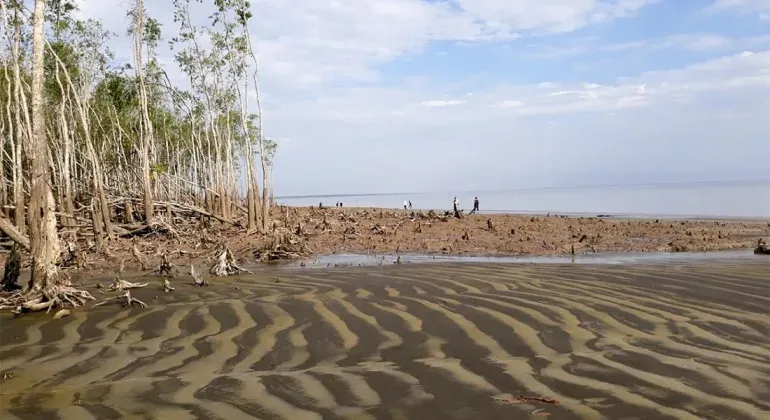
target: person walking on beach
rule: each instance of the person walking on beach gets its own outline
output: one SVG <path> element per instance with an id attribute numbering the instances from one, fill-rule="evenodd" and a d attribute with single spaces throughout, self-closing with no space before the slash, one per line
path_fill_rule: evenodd
<path id="1" fill-rule="evenodd" d="M 475 197 L 474 200 L 473 204 L 473 208 L 471 212 L 468 214 L 473 214 L 478 212 L 479 210 L 479 201 L 478 197 Z"/>
<path id="2" fill-rule="evenodd" d="M 411 210 L 413 207 L 411 202 L 409 199 L 408 204 L 408 208 Z"/>
<path id="3" fill-rule="evenodd" d="M 408 208 L 409 203 L 408 202 L 406 199 L 403 204 L 404 210 L 407 210 Z"/>

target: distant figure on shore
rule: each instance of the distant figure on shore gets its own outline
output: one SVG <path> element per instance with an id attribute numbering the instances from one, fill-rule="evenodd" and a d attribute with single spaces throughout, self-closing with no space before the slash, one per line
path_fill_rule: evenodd
<path id="1" fill-rule="evenodd" d="M 473 214 L 478 212 L 479 210 L 479 201 L 478 197 L 475 197 L 474 200 L 473 204 L 473 208 L 471 212 L 468 214 Z"/>
<path id="2" fill-rule="evenodd" d="M 455 196 L 453 200 L 453 208 L 455 217 L 459 219 L 462 218 L 459 207 L 460 205 L 459 201 L 456 196 Z"/>
<path id="3" fill-rule="evenodd" d="M 340 202 L 339 205 L 340 208 L 344 207 L 343 206 L 343 202 Z"/>
<path id="4" fill-rule="evenodd" d="M 403 204 L 404 210 L 407 210 L 408 208 L 408 202 L 406 199 Z"/>
<path id="5" fill-rule="evenodd" d="M 413 207 L 411 202 L 409 199 L 408 204 L 408 208 L 411 210 Z"/>

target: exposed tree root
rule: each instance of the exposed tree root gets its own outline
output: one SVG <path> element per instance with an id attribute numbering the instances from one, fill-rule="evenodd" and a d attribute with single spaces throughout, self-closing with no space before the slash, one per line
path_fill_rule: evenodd
<path id="1" fill-rule="evenodd" d="M 49 311 L 54 308 L 59 307 L 63 308 L 67 306 L 75 307 L 79 307 L 83 305 L 88 301 L 94 299 L 89 292 L 77 289 L 71 285 L 70 281 L 66 278 L 57 273 L 51 273 L 52 278 L 48 287 L 44 289 L 33 289 L 25 294 L 18 291 L 0 295 L 0 310 L 7 309 L 14 309 L 14 312 L 18 314 L 44 310 Z"/>
<path id="2" fill-rule="evenodd" d="M 226 246 L 218 256 L 218 262 L 210 267 L 210 273 L 215 276 L 225 276 L 242 274 L 251 272 L 238 266 L 231 251 Z"/>
<path id="3" fill-rule="evenodd" d="M 172 287 L 170 282 L 168 278 L 166 278 L 165 280 L 164 278 L 164 283 L 163 288 L 164 292 L 168 292 L 173 291 L 176 289 Z"/>
<path id="4" fill-rule="evenodd" d="M 758 242 L 757 247 L 754 251 L 754 254 L 761 255 L 770 255 L 770 245 L 769 247 L 764 239 L 759 239 Z"/>
<path id="5" fill-rule="evenodd" d="M 168 254 L 163 254 L 161 257 L 161 264 L 152 272 L 158 274 L 162 276 L 172 276 L 172 270 L 174 266 L 168 259 Z"/>
<path id="6" fill-rule="evenodd" d="M 138 249 L 135 243 L 132 247 L 132 254 L 137 261 L 140 265 L 141 266 L 141 270 L 146 270 L 147 268 L 146 260 L 143 255 Z"/>
<path id="7" fill-rule="evenodd" d="M 263 247 L 254 251 L 254 255 L 259 262 L 267 262 L 299 258 L 304 257 L 310 254 L 305 239 L 287 232 L 277 232 L 272 241 Z"/>
<path id="8" fill-rule="evenodd" d="M 113 283 L 107 291 L 121 291 L 129 289 L 140 288 L 146 287 L 149 283 L 133 283 L 120 279 L 116 277 L 113 281 Z"/>
<path id="9" fill-rule="evenodd" d="M 190 265 L 190 274 L 193 278 L 196 286 L 201 287 L 207 286 L 209 285 L 207 281 L 206 281 L 195 271 L 194 266 Z"/>
<path id="10" fill-rule="evenodd" d="M 147 308 L 149 306 L 147 304 L 138 299 L 132 298 L 130 290 L 126 290 L 123 295 L 116 296 L 103 301 L 92 306 L 97 307 L 107 304 L 111 302 L 119 302 L 122 306 L 130 308 L 135 305 L 139 306 L 143 308 Z"/>

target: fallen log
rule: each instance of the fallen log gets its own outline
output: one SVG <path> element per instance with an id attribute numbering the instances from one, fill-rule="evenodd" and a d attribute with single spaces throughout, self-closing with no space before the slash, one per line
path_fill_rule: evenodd
<path id="1" fill-rule="evenodd" d="M 180 203 L 162 202 L 157 202 L 157 204 L 175 207 L 180 210 L 193 212 L 207 217 L 213 218 L 223 223 L 232 225 L 237 227 L 241 227 L 240 221 L 235 221 L 224 218 L 208 212 L 204 210 L 191 205 L 184 204 Z"/>
<path id="2" fill-rule="evenodd" d="M 20 245 L 27 251 L 31 250 L 29 238 L 18 231 L 11 221 L 4 217 L 0 215 L 0 228 L 7 236 Z"/>

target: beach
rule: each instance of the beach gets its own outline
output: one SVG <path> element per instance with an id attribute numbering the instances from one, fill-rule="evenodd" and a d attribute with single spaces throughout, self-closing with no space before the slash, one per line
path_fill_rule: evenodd
<path id="1" fill-rule="evenodd" d="M 3 418 L 38 419 L 56 418 L 301 419 L 340 418 L 370 419 L 651 418 L 701 419 L 706 418 L 758 419 L 770 416 L 770 335 L 768 326 L 770 287 L 766 260 L 760 257 L 742 261 L 607 266 L 444 263 L 322 269 L 262 269 L 251 275 L 209 279 L 210 287 L 194 287 L 189 276 L 180 275 L 170 281 L 177 290 L 163 293 L 160 279 L 126 271 L 125 280 L 150 282 L 149 286 L 131 291 L 150 306 L 146 309 L 124 309 L 117 305 L 75 311 L 61 319 L 35 313 L 12 321 L 9 313 L 0 314 L 0 414 Z M 100 301 L 117 293 L 95 288 L 109 277 L 75 278 Z"/>

